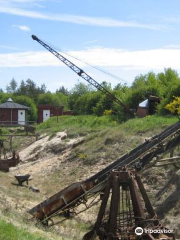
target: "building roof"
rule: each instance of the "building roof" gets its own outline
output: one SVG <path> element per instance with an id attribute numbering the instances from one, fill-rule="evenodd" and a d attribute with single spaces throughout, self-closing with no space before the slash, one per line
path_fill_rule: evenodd
<path id="1" fill-rule="evenodd" d="M 149 100 L 147 99 L 145 100 L 139 104 L 139 108 L 140 107 L 148 108 L 149 106 Z"/>
<path id="2" fill-rule="evenodd" d="M 150 94 L 148 99 L 151 100 L 153 100 L 159 102 L 160 102 L 161 99 L 157 96 L 151 95 Z"/>
<path id="3" fill-rule="evenodd" d="M 10 97 L 7 101 L 7 102 L 0 104 L 0 109 L 4 108 L 5 109 L 9 108 L 10 109 L 28 109 L 26 110 L 31 109 L 29 107 L 13 102 L 13 101 Z"/>
<path id="4" fill-rule="evenodd" d="M 153 101 L 160 102 L 160 98 L 156 96 L 152 95 L 149 95 L 148 99 L 144 100 L 143 102 L 139 103 L 139 107 L 146 108 L 150 107 L 149 106 L 149 101 Z"/>

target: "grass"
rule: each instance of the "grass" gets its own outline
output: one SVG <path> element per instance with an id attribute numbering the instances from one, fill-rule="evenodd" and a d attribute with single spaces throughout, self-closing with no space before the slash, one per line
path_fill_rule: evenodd
<path id="1" fill-rule="evenodd" d="M 3 240 L 48 240 L 48 238 L 41 237 L 39 233 L 31 233 L 26 229 L 20 228 L 13 225 L 12 223 L 6 222 L 4 220 L 0 219 L 0 239 Z"/>
<path id="2" fill-rule="evenodd" d="M 98 129 L 102 129 L 105 127 L 113 127 L 117 125 L 111 116 L 105 116 L 99 117 L 91 115 L 83 115 L 79 116 L 65 116 L 59 117 L 58 123 L 56 117 L 53 117 L 44 122 L 37 126 L 37 130 L 41 131 L 39 132 L 44 132 L 44 129 L 48 134 L 52 134 L 56 132 L 61 131 L 68 130 L 72 136 L 74 135 L 83 133 L 88 132 L 93 130 L 94 131 Z"/>
<path id="3" fill-rule="evenodd" d="M 167 127 L 173 124 L 179 120 L 175 117 L 166 117 L 154 115 L 151 116 L 148 116 L 144 118 L 139 118 L 131 119 L 126 122 L 122 124 L 120 128 L 130 133 L 131 134 L 141 133 L 145 133 L 149 131 L 157 132 L 158 128 L 161 131 Z"/>
<path id="4" fill-rule="evenodd" d="M 114 116 L 103 116 L 99 117 L 91 115 L 81 115 L 77 116 L 65 116 L 59 117 L 58 123 L 56 117 L 53 117 L 44 122 L 37 126 L 37 130 L 41 131 L 39 132 L 44 132 L 44 129 L 48 134 L 52 134 L 59 131 L 70 130 L 71 134 L 76 133 L 80 134 L 84 132 L 94 131 L 101 130 L 105 128 L 118 128 L 122 129 L 131 133 L 145 132 L 150 130 L 160 128 L 158 127 L 164 128 L 178 121 L 179 120 L 175 117 L 166 117 L 154 115 L 152 116 L 148 116 L 144 118 L 139 118 L 131 119 L 125 122 L 120 124 L 115 120 Z"/>

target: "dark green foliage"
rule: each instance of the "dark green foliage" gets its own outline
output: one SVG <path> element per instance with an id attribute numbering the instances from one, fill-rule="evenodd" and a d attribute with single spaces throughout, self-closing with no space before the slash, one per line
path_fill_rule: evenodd
<path id="1" fill-rule="evenodd" d="M 159 73 L 157 76 L 157 78 L 160 84 L 160 94 L 162 97 L 166 97 L 166 94 L 170 92 L 177 87 L 180 83 L 180 79 L 176 71 L 171 69 L 172 68 L 169 68 L 164 70 L 164 73 Z"/>
<path id="2" fill-rule="evenodd" d="M 17 83 L 15 79 L 13 78 L 10 82 L 8 86 L 6 88 L 7 93 L 15 93 L 17 89 L 18 84 Z"/>
<path id="3" fill-rule="evenodd" d="M 18 103 L 22 105 L 26 105 L 24 106 L 30 107 L 30 110 L 28 110 L 28 120 L 31 121 L 36 121 L 37 119 L 37 109 L 35 104 L 33 100 L 34 99 L 29 98 L 31 97 L 26 96 L 22 95 L 24 96 L 14 96 L 13 98 L 14 102 Z"/>
<path id="4" fill-rule="evenodd" d="M 105 110 L 112 110 L 112 112 L 120 122 L 126 120 L 126 115 L 124 110 L 122 106 L 115 102 L 108 96 L 103 93 L 97 89 L 95 89 L 90 85 L 85 84 L 87 83 L 78 82 L 70 92 L 63 85 L 54 93 L 47 92 L 46 87 L 44 84 L 39 87 L 30 79 L 23 81 L 22 79 L 20 86 L 18 87 L 15 79 L 12 79 L 7 89 L 8 93 L 9 94 L 0 92 L 0 103 L 5 102 L 9 97 L 13 98 L 14 95 L 24 95 L 28 96 L 33 99 L 36 104 L 50 104 L 56 106 L 54 107 L 64 106 L 65 110 L 73 110 L 74 114 L 83 115 L 90 114 L 94 114 L 98 116 L 103 115 Z M 180 79 L 176 71 L 169 68 L 168 69 L 164 69 L 164 71 L 157 74 L 150 72 L 144 75 L 137 76 L 131 86 L 123 85 L 118 83 L 112 90 L 111 84 L 106 82 L 102 82 L 101 85 L 115 96 L 131 109 L 137 110 L 139 103 L 143 101 L 151 95 L 157 96 L 161 98 L 161 102 L 157 108 L 157 114 L 166 114 L 169 112 L 164 109 L 165 105 L 173 100 L 173 96 L 179 96 L 180 84 Z M 35 111 L 33 111 L 30 118 L 35 120 Z"/>
<path id="5" fill-rule="evenodd" d="M 59 99 L 60 101 L 60 105 L 63 106 L 64 106 L 64 110 L 69 110 L 69 96 L 64 94 L 61 92 L 57 92 L 56 95 Z"/>
<path id="6" fill-rule="evenodd" d="M 162 99 L 160 103 L 157 108 L 158 109 L 158 113 L 161 115 L 170 114 L 170 112 L 166 109 L 165 108 L 166 105 L 173 101 L 174 97 L 174 96 L 179 97 L 180 95 L 180 82 L 179 85 L 174 85 L 170 91 L 165 94 L 167 95 L 163 98 Z"/>
<path id="7" fill-rule="evenodd" d="M 164 73 L 159 73 L 157 76 L 161 84 L 159 85 L 161 86 L 160 91 L 160 97 L 162 98 L 161 102 L 158 106 L 157 109 L 159 114 L 161 115 L 170 114 L 170 113 L 167 109 L 163 108 L 169 103 L 172 101 L 174 96 L 180 96 L 180 79 L 176 71 L 169 68 L 170 69 L 165 69 Z"/>
<path id="8" fill-rule="evenodd" d="M 99 101 L 101 97 L 102 93 L 98 91 L 91 91 L 93 92 L 89 92 L 78 97 L 74 104 L 74 113 L 77 114 L 84 115 L 89 114 L 93 114 L 93 108 Z"/>
<path id="9" fill-rule="evenodd" d="M 58 87 L 60 88 L 56 90 L 56 93 L 61 93 L 65 95 L 68 95 L 69 93 L 68 89 L 63 86 L 60 86 L 62 87 Z"/>
<path id="10" fill-rule="evenodd" d="M 36 102 L 38 101 L 38 98 L 39 94 L 45 93 L 46 92 L 46 88 L 45 84 L 42 84 L 41 87 L 38 87 L 35 82 L 30 79 L 27 79 L 26 82 L 23 80 L 22 80 L 20 85 L 14 93 L 17 95 L 25 95 L 31 98 Z"/>
<path id="11" fill-rule="evenodd" d="M 50 93 L 50 92 L 47 93 L 39 95 L 38 104 L 49 104 L 55 106 L 57 108 L 61 106 L 62 106 L 60 98 L 59 99 L 58 95 Z"/>
<path id="12" fill-rule="evenodd" d="M 48 92 L 49 93 L 40 94 L 38 100 L 38 105 L 43 104 L 49 104 L 55 107 L 56 108 L 60 108 L 58 107 L 64 106 L 65 111 L 66 110 L 70 109 L 68 107 L 68 99 L 69 99 L 67 95 L 64 95 L 64 94 L 60 92 L 56 93 L 52 93 Z"/>
<path id="13" fill-rule="evenodd" d="M 79 97 L 89 92 L 91 92 L 92 88 L 91 86 L 85 84 L 80 82 L 81 83 L 76 84 L 74 88 L 71 91 L 69 97 L 69 108 L 72 110 L 76 111 L 75 108 L 76 101 L 77 101 Z"/>
<path id="14" fill-rule="evenodd" d="M 0 104 L 5 102 L 9 99 L 7 98 L 13 98 L 13 94 L 0 92 Z"/>
<path id="15" fill-rule="evenodd" d="M 98 116 L 99 116 L 103 115 L 104 111 L 107 110 L 112 109 L 113 100 L 109 98 L 109 97 L 102 93 L 101 92 L 101 97 L 97 103 L 93 108 L 93 113 Z"/>

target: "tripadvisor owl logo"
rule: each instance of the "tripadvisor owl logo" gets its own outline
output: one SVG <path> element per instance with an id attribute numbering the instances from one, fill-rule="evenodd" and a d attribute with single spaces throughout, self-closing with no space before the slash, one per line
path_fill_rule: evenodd
<path id="1" fill-rule="evenodd" d="M 135 234 L 138 235 L 142 235 L 143 233 L 143 229 L 141 227 L 137 227 L 135 230 Z"/>

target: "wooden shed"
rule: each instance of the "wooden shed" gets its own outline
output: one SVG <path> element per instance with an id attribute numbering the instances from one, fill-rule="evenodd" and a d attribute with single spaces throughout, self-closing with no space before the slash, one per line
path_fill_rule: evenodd
<path id="1" fill-rule="evenodd" d="M 136 115 L 139 117 L 144 117 L 148 115 L 152 115 L 155 114 L 156 107 L 160 102 L 160 98 L 156 96 L 150 95 L 148 98 L 139 104 Z"/>
<path id="2" fill-rule="evenodd" d="M 13 101 L 10 97 L 7 101 L 7 102 L 0 104 L 0 124 L 18 125 L 26 125 L 28 112 L 29 107 L 22 105 L 19 104 L 14 102 Z"/>
<path id="3" fill-rule="evenodd" d="M 63 111 L 64 107 L 65 106 L 61 106 L 58 108 L 54 107 L 53 105 L 47 104 L 43 104 L 38 106 L 38 123 L 44 122 L 45 121 L 51 117 L 56 116 L 68 115 L 72 115 L 73 113 L 74 112 L 70 110 L 66 111 Z"/>
<path id="4" fill-rule="evenodd" d="M 47 104 L 43 104 L 45 105 L 39 105 L 38 108 L 38 123 L 44 122 L 45 121 L 51 117 L 54 116 L 59 116 L 63 115 L 63 110 L 64 106 L 60 106 L 59 108 L 55 108 L 53 105 Z"/>

